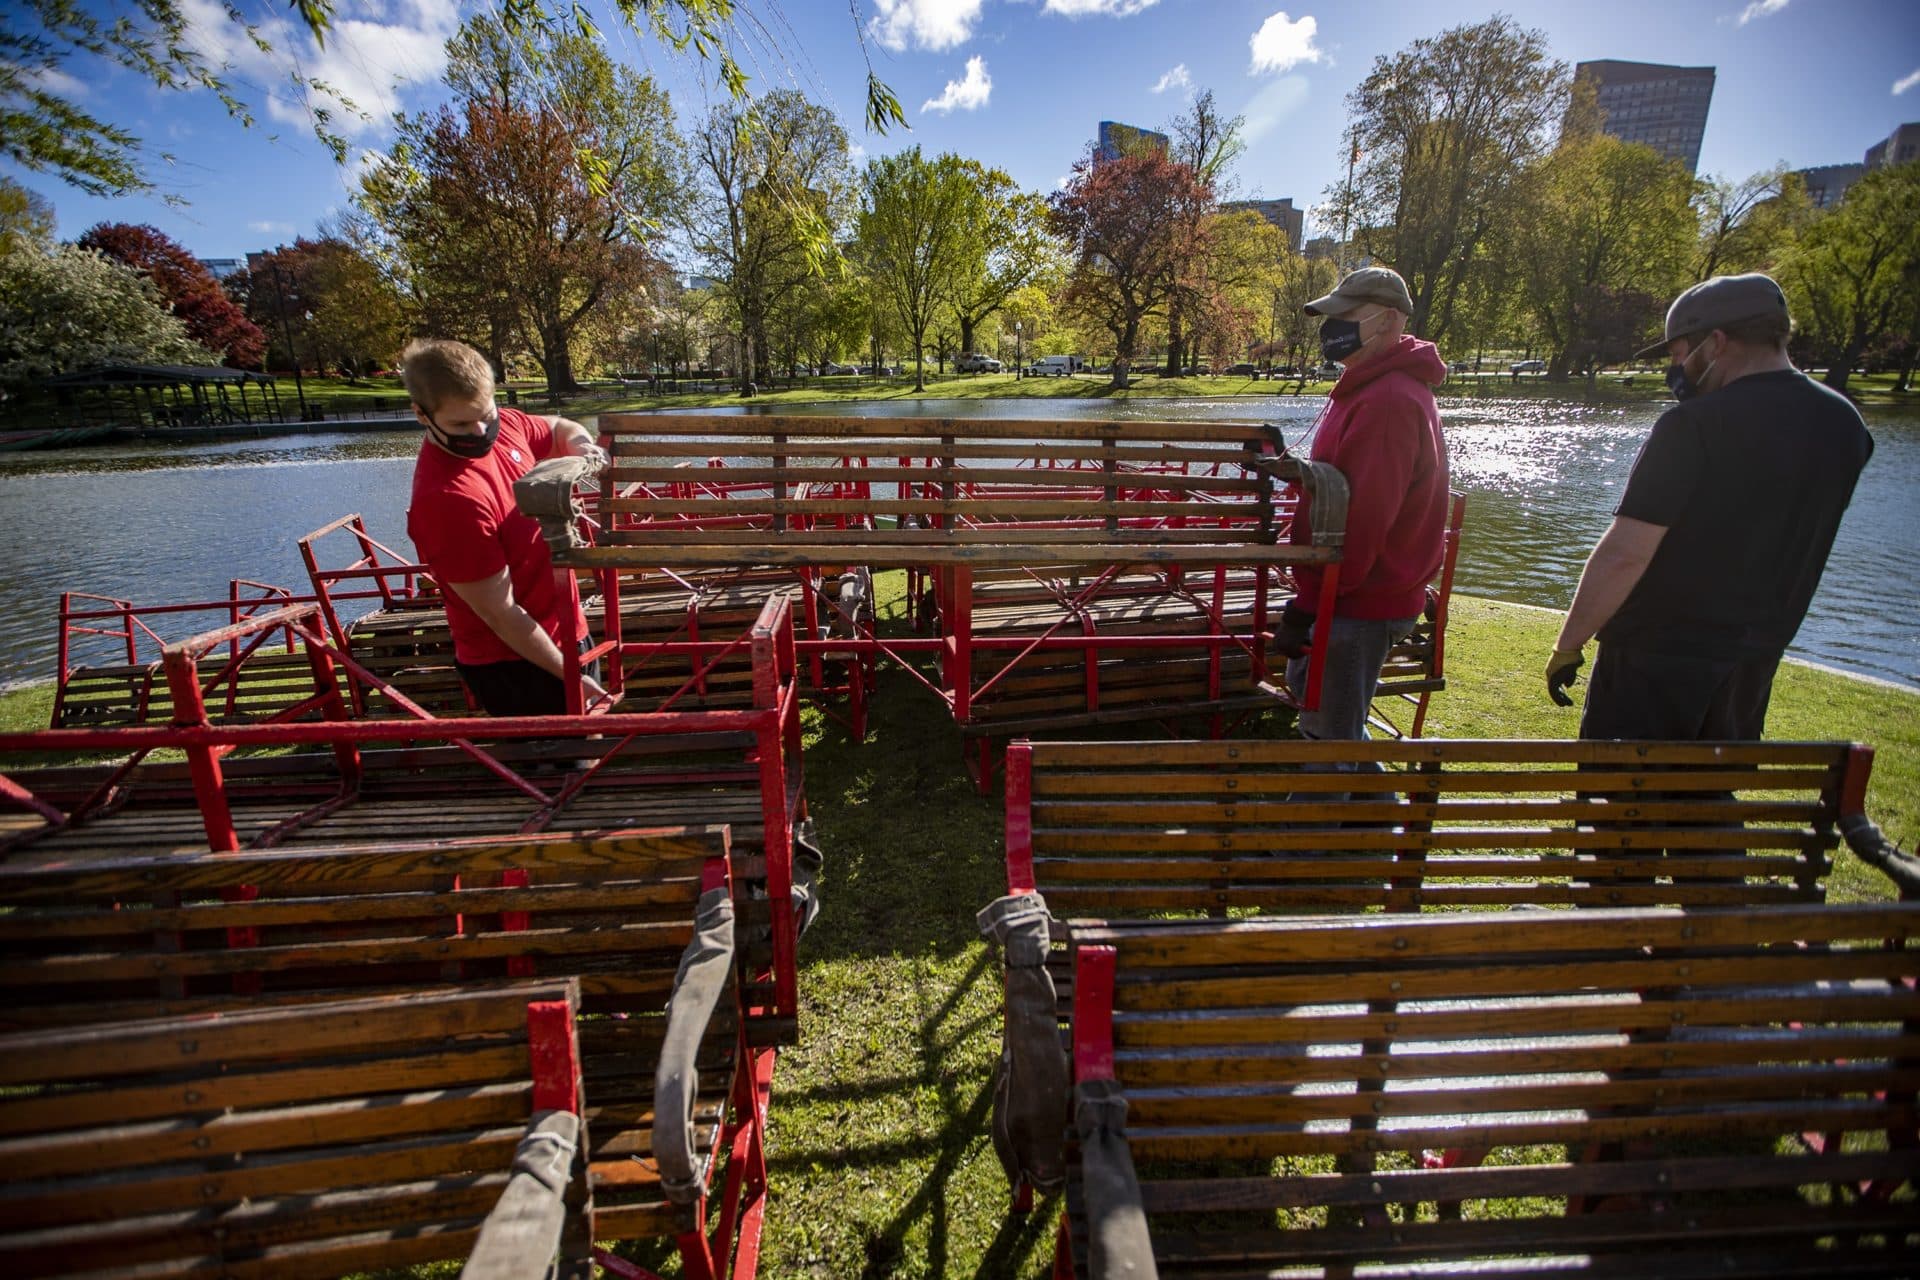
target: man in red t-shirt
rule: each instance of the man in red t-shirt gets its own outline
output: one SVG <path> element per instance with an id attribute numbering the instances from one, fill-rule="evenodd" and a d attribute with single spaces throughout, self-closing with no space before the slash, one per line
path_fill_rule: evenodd
<path id="1" fill-rule="evenodd" d="M 558 645 L 570 613 L 579 637 L 587 634 L 574 574 L 554 567 L 536 521 L 518 513 L 512 483 L 543 459 L 568 455 L 607 460 L 584 427 L 565 418 L 530 415 L 516 408 L 496 408 L 491 367 L 480 353 L 460 342 L 418 339 L 402 355 L 403 379 L 426 435 L 416 461 L 407 528 L 418 553 L 444 591 L 457 668 L 473 697 L 493 716 L 548 715 L 565 713 L 564 658 Z M 591 674 L 582 674 L 583 700 L 590 702 L 605 692 Z"/>

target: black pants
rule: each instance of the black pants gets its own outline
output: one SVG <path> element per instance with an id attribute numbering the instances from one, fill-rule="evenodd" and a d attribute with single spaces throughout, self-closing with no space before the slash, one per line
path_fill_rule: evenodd
<path id="1" fill-rule="evenodd" d="M 1580 731 L 1581 739 L 1644 739 L 1671 741 L 1731 740 L 1756 742 L 1762 737 L 1771 690 L 1780 655 L 1758 658 L 1717 658 L 1656 653 L 1628 646 L 1604 643 L 1599 647 L 1588 686 Z"/>
<path id="2" fill-rule="evenodd" d="M 567 709 L 565 683 L 528 660 L 516 658 L 508 661 L 483 664 L 455 663 L 463 682 L 488 715 L 496 717 L 545 716 L 565 714 Z M 599 663 L 583 666 L 583 673 L 597 679 Z M 588 644 L 584 639 L 580 646 L 583 653 Z"/>

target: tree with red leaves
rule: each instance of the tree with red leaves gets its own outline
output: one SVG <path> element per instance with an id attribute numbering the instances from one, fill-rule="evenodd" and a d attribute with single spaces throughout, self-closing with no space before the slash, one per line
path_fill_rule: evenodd
<path id="1" fill-rule="evenodd" d="M 258 366 L 265 346 L 263 334 L 224 291 L 209 271 L 182 247 L 152 226 L 120 223 L 100 223 L 79 239 L 79 247 L 96 250 L 145 274 L 197 343 L 224 356 L 226 365 L 251 369 Z"/>
<path id="2" fill-rule="evenodd" d="M 1076 165 L 1066 187 L 1050 198 L 1052 228 L 1069 243 L 1074 263 L 1065 295 L 1068 306 L 1111 332 L 1115 342 L 1113 386 L 1123 387 L 1136 354 L 1142 322 L 1166 304 L 1204 249 L 1205 219 L 1214 201 L 1210 187 L 1188 165 L 1176 163 L 1157 150 L 1149 149 L 1112 159 L 1088 158 Z"/>

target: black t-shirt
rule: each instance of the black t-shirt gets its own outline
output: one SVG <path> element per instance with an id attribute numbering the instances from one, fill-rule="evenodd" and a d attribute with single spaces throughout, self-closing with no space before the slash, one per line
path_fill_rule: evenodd
<path id="1" fill-rule="evenodd" d="M 1647 570 L 1616 614 L 1599 632 L 1599 640 L 1658 651 L 1718 657 L 1761 657 L 1781 654 L 1797 632 L 1818 583 L 1841 519 L 1874 443 L 1859 413 L 1848 400 L 1793 369 L 1745 376 L 1721 389 L 1678 405 L 1661 416 L 1641 450 L 1616 514 L 1667 528 Z"/>

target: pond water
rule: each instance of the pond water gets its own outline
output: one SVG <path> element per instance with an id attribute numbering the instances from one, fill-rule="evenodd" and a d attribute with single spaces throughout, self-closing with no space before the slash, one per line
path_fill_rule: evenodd
<path id="1" fill-rule="evenodd" d="M 0 455 L 0 684 L 53 677 L 59 592 L 89 591 L 146 604 L 225 597 L 229 578 L 242 577 L 305 589 L 295 539 L 347 512 L 361 512 L 374 536 L 408 554 L 404 518 L 417 431 L 354 436 L 314 435 L 194 446 L 134 445 L 41 454 Z M 1442 400 L 1455 486 L 1470 495 L 1456 587 L 1466 593 L 1557 609 L 1568 605 L 1583 559 L 1604 527 L 1660 405 L 1598 406 L 1533 400 Z M 1843 525 L 1823 582 L 1791 652 L 1841 668 L 1920 688 L 1920 414 L 1876 411 L 1867 416 L 1878 445 Z M 1319 397 L 1240 397 L 1232 400 L 1044 401 L 892 401 L 818 407 L 833 414 L 1268 421 L 1281 426 L 1290 441 L 1305 436 L 1323 402 Z"/>

